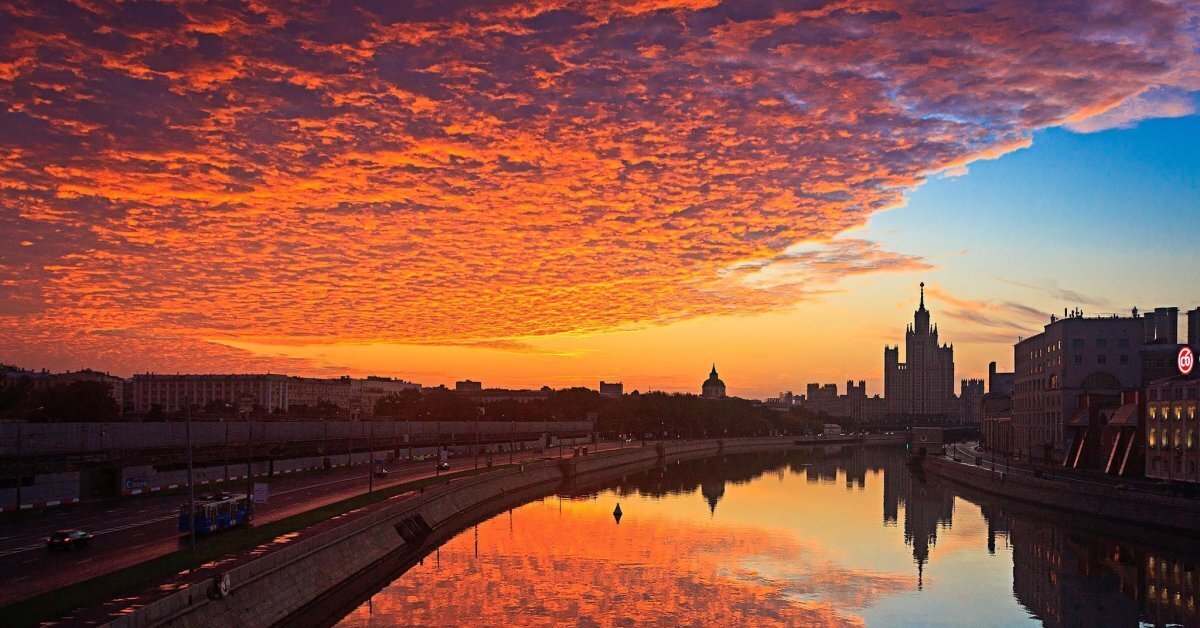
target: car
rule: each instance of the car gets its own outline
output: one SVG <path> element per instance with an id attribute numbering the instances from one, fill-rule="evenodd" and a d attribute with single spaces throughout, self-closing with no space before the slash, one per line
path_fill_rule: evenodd
<path id="1" fill-rule="evenodd" d="M 437 470 L 449 470 L 451 466 L 448 461 L 442 461 L 437 464 Z"/>
<path id="2" fill-rule="evenodd" d="M 52 551 L 58 549 L 72 550 L 89 546 L 93 538 L 92 534 L 82 530 L 61 530 L 51 533 L 45 540 L 47 549 Z"/>
<path id="3" fill-rule="evenodd" d="M 381 465 L 378 465 L 372 470 L 372 474 L 376 477 L 388 477 L 388 470 Z"/>

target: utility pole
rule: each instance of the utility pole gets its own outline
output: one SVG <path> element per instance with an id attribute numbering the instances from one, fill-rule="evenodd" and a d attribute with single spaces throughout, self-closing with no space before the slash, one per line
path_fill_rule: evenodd
<path id="1" fill-rule="evenodd" d="M 17 423 L 16 453 L 17 471 L 16 494 L 16 505 L 18 513 L 21 508 L 22 492 L 23 476 L 24 468 L 22 456 L 22 443 L 23 439 L 22 430 L 22 423 Z"/>
<path id="2" fill-rule="evenodd" d="M 193 473 L 193 450 L 191 426 L 191 406 L 190 397 L 185 397 L 186 434 L 187 442 L 187 473 L 189 492 L 189 529 L 190 549 L 194 552 L 196 545 L 196 519 L 194 510 L 195 506 L 195 495 Z"/>
<path id="3" fill-rule="evenodd" d="M 372 422 L 368 441 L 369 455 L 369 459 L 367 467 L 368 471 L 368 494 L 372 493 L 373 489 L 374 466 L 375 462 L 374 457 L 374 422 Z"/>

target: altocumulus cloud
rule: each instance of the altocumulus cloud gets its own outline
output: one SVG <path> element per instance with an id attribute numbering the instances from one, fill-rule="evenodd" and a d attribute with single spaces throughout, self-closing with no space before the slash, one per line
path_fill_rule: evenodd
<path id="1" fill-rule="evenodd" d="M 0 298 L 0 357 L 44 363 L 47 356 L 98 362 L 109 369 L 186 368 L 204 355 L 215 368 L 274 366 L 204 339 L 459 343 L 666 321 L 689 315 L 763 311 L 793 301 L 815 285 L 854 273 L 922 267 L 923 261 L 836 236 L 890 205 L 929 175 L 1028 144 L 1032 130 L 1061 124 L 1088 131 L 1184 110 L 1178 94 L 1196 88 L 1196 5 L 1173 2 L 984 2 L 553 1 L 503 3 L 358 1 L 333 3 L 30 1 L 0 7 Z M 727 282 L 728 269 L 754 269 L 755 260 L 772 260 L 782 278 L 765 291 L 753 281 Z M 828 243 L 826 252 L 789 248 L 805 242 Z"/>

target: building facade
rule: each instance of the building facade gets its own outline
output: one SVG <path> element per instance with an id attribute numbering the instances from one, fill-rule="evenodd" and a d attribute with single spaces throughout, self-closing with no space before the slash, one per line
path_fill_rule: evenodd
<path id="1" fill-rule="evenodd" d="M 365 378 L 356 378 L 350 379 L 350 390 L 349 403 L 345 409 L 352 410 L 357 403 L 363 416 L 374 416 L 376 405 L 381 399 L 410 390 L 420 391 L 420 385 L 409 381 L 387 377 L 375 376 L 369 376 Z"/>
<path id="2" fill-rule="evenodd" d="M 610 398 L 620 398 L 623 394 L 623 383 L 619 382 L 609 383 L 602 381 L 599 384 L 599 393 L 601 397 Z"/>
<path id="3" fill-rule="evenodd" d="M 960 410 L 953 390 L 954 374 L 953 346 L 939 344 L 937 327 L 930 324 L 930 314 L 924 304 L 924 283 L 921 283 L 920 305 L 914 314 L 914 322 L 907 327 L 905 343 L 905 362 L 900 362 L 899 347 L 884 347 L 884 394 L 890 415 L 906 417 L 913 421 L 925 421 L 946 422 Z"/>
<path id="4" fill-rule="evenodd" d="M 231 412 L 240 412 L 243 399 L 267 412 L 285 411 L 298 407 L 314 408 L 322 404 L 335 405 L 340 412 L 349 412 L 352 418 L 373 415 L 376 402 L 386 396 L 408 390 L 420 390 L 418 384 L 397 379 L 382 377 L 353 378 L 346 376 L 335 378 L 317 378 L 246 374 L 182 374 L 172 375 L 140 374 L 133 377 L 133 412 L 144 413 L 156 405 L 166 412 L 180 411 L 189 401 L 193 408 L 203 408 L 213 402 L 228 404 Z"/>
<path id="5" fill-rule="evenodd" d="M 323 404 L 331 404 L 341 409 L 349 408 L 351 393 L 350 377 L 325 378 L 291 377 L 289 381 L 289 390 L 288 401 L 289 407 L 299 407 L 314 408 Z"/>
<path id="6" fill-rule="evenodd" d="M 147 413 L 156 405 L 166 412 L 178 412 L 189 405 L 193 408 L 203 408 L 211 402 L 222 402 L 237 407 L 243 398 L 248 398 L 252 404 L 267 412 L 286 411 L 289 406 L 290 378 L 283 375 L 261 374 L 232 374 L 226 375 L 178 374 L 174 375 L 138 374 L 133 377 L 133 408 L 135 413 Z"/>
<path id="7" fill-rule="evenodd" d="M 839 394 L 837 384 L 808 383 L 806 391 L 799 404 L 805 410 L 813 414 L 847 418 L 854 424 L 877 424 L 885 422 L 887 412 L 886 401 L 878 395 L 867 397 L 866 382 L 860 379 L 857 383 L 852 380 L 847 380 L 845 394 Z"/>
<path id="8" fill-rule="evenodd" d="M 1012 430 L 1012 400 L 1014 373 L 997 371 L 997 362 L 990 362 L 987 390 L 980 402 L 981 408 L 981 445 L 991 451 L 1011 455 L 1013 439 Z"/>
<path id="9" fill-rule="evenodd" d="M 1147 386 L 1145 441 L 1146 445 L 1146 477 L 1161 480 L 1200 483 L 1200 455 L 1197 439 L 1200 434 L 1200 421 L 1197 416 L 1197 408 L 1200 403 L 1200 380 L 1195 369 L 1188 374 L 1160 380 Z"/>
<path id="10" fill-rule="evenodd" d="M 1173 373 L 1173 356 L 1178 352 L 1178 308 L 1158 308 L 1141 316 L 1135 307 L 1130 316 L 1112 315 L 1085 318 L 1081 310 L 1065 312 L 1063 318 L 1053 317 L 1042 333 L 1017 343 L 1014 348 L 1015 369 L 1013 403 L 1014 455 L 1046 462 L 1063 461 L 1067 451 L 1072 449 L 1065 426 L 1078 407 L 1082 394 L 1117 395 Z M 1200 330 L 1200 312 L 1199 308 L 1189 313 L 1189 329 L 1194 325 Z"/>
<path id="11" fill-rule="evenodd" d="M 455 381 L 455 392 L 479 392 L 483 390 L 483 387 L 481 382 L 470 380 Z"/>
<path id="12" fill-rule="evenodd" d="M 956 423 L 968 425 L 980 425 L 982 417 L 982 401 L 985 394 L 984 379 L 962 379 L 960 386 L 960 394 L 958 398 L 958 409 L 953 418 Z"/>
<path id="13" fill-rule="evenodd" d="M 1042 333 L 1018 342 L 1014 349 L 1015 370 L 1013 404 L 1014 456 L 1050 462 L 1062 456 L 1066 449 L 1064 422 L 1078 407 L 1080 395 L 1086 392 L 1115 395 L 1124 389 L 1138 387 L 1142 381 L 1139 351 L 1143 334 L 1143 322 L 1136 317 L 1110 316 L 1087 318 L 1077 309 L 1061 318 L 1053 317 Z"/>

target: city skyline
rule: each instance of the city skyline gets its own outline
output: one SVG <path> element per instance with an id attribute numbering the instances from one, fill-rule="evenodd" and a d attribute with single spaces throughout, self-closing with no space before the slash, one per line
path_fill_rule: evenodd
<path id="1" fill-rule="evenodd" d="M 622 380 L 626 389 L 695 392 L 714 361 L 733 396 L 763 398 L 812 383 L 865 379 L 872 394 L 882 394 L 881 346 L 897 343 L 921 281 L 944 339 L 956 348 L 956 378 L 982 378 L 991 360 L 1011 371 L 1013 343 L 1038 331 L 1065 307 L 1100 313 L 1200 304 L 1200 290 L 1176 278 L 1200 260 L 1188 237 L 1200 200 L 1198 115 L 1197 7 L 1188 3 L 1125 3 L 1083 10 L 1051 3 L 973 13 L 893 3 L 876 9 L 789 11 L 756 4 L 672 3 L 447 9 L 411 7 L 399 16 L 366 1 L 355 11 L 238 8 L 204 11 L 192 2 L 141 10 L 19 3 L 0 9 L 8 36 L 0 47 L 0 203 L 0 362 L 53 370 L 271 372 L 305 375 L 389 375 L 432 385 L 469 377 L 495 387 L 562 387 Z M 948 32 L 966 32 L 977 45 L 952 47 Z"/>

